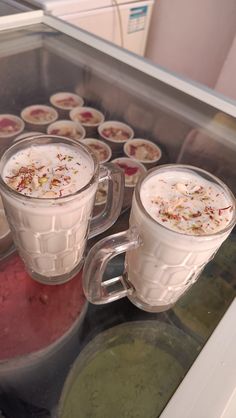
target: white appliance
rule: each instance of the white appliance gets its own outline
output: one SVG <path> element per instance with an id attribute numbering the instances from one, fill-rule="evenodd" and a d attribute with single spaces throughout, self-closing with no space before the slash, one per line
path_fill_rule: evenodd
<path id="1" fill-rule="evenodd" d="M 118 50 L 112 45 L 107 46 L 105 42 L 99 41 L 91 35 L 72 28 L 63 21 L 37 11 L 25 13 L 25 17 L 20 20 L 17 14 L 11 16 L 11 28 L 16 30 L 17 37 L 15 40 L 13 31 L 4 33 L 0 43 L 0 57 L 6 57 L 24 52 L 43 48 L 73 64 L 90 68 L 96 67 L 97 74 L 107 74 L 107 63 L 96 59 L 95 50 L 88 54 L 86 50 L 81 52 L 80 43 L 96 49 L 99 46 L 101 52 L 107 51 L 110 57 L 117 58 L 117 63 L 108 74 L 109 86 L 116 82 L 123 90 L 127 87 L 131 88 L 131 93 L 140 92 L 144 102 L 163 106 L 163 112 L 157 118 L 164 126 L 166 122 L 165 111 L 176 117 L 176 127 L 167 126 L 169 133 L 181 131 L 182 121 L 187 120 L 189 125 L 197 126 L 209 129 L 209 116 L 219 110 L 236 118 L 236 107 L 233 102 L 204 87 L 168 71 L 123 50 Z M 235 299 L 209 339 L 191 368 L 164 410 L 160 418 L 236 418 L 236 329 L 235 325 L 236 311 L 236 299 Z M 233 129 L 221 127 L 220 132 L 218 125 L 210 125 L 209 133 L 222 137 L 224 128 L 225 143 L 229 144 L 234 140 Z M 51 31 L 45 32 L 39 30 L 38 23 L 43 23 L 46 29 L 54 29 L 67 36 L 51 36 Z M 1 19 L 0 32 L 9 28 L 9 15 Z M 121 73 L 119 63 L 126 63 L 130 69 L 130 75 L 124 68 Z M 142 77 L 134 77 L 134 68 L 142 72 Z M 45 73 L 45 82 L 48 83 L 47 66 L 43 65 Z M 68 42 L 69 36 L 73 37 L 73 42 Z M 139 108 L 132 107 L 137 113 Z M 164 130 L 162 135 L 168 137 Z M 19 26 L 23 28 L 20 33 Z M 28 25 L 30 29 L 26 31 Z M 84 0 L 90 2 L 93 0 Z M 42 64 L 46 63 L 44 59 Z"/>
<path id="2" fill-rule="evenodd" d="M 29 2 L 42 8 L 48 13 L 52 14 L 78 27 L 128 50 L 132 52 L 143 56 L 145 52 L 147 38 L 153 6 L 155 0 L 136 1 L 128 0 L 37 0 L 28 0 Z"/>

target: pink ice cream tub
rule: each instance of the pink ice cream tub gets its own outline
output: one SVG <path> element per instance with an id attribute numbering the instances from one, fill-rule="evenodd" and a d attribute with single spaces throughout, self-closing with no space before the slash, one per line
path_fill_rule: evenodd
<path id="1" fill-rule="evenodd" d="M 68 368 L 78 352 L 78 333 L 87 308 L 87 303 L 83 294 L 81 272 L 72 280 L 59 286 L 47 286 L 32 280 L 25 270 L 23 262 L 16 253 L 1 262 L 0 285 L 0 377 L 2 389 L 9 387 L 16 390 L 18 396 L 30 403 L 49 408 L 53 407 L 60 391 L 60 384 Z"/>

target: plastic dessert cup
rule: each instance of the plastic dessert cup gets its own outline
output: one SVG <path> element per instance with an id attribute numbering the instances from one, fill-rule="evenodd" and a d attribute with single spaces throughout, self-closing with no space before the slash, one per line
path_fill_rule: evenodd
<path id="1" fill-rule="evenodd" d="M 44 105 L 39 105 L 35 105 L 29 106 L 23 109 L 21 113 L 21 117 L 25 122 L 28 130 L 44 132 L 46 132 L 47 126 L 52 123 L 56 121 L 58 118 L 58 112 L 52 107 Z"/>
<path id="2" fill-rule="evenodd" d="M 110 160 L 112 153 L 111 148 L 107 144 L 102 141 L 92 138 L 87 138 L 82 142 L 87 145 L 96 156 L 101 165 L 102 164 Z M 99 183 L 97 192 L 95 198 L 95 205 L 94 210 L 93 212 L 94 216 L 98 215 L 102 210 L 105 205 L 107 200 L 108 190 L 108 182 L 106 181 L 102 181 L 104 182 Z"/>
<path id="3" fill-rule="evenodd" d="M 83 141 L 84 144 L 87 145 L 96 156 L 98 160 L 101 164 L 104 163 L 108 162 L 111 159 L 112 153 L 110 146 L 100 140 L 92 138 L 85 138 Z"/>
<path id="4" fill-rule="evenodd" d="M 76 107 L 80 106 L 80 107 L 84 105 L 84 101 L 82 97 L 76 94 L 68 92 L 59 92 L 50 96 L 50 103 L 57 109 L 59 114 L 61 117 L 66 116 L 68 116 L 70 110 Z"/>
<path id="5" fill-rule="evenodd" d="M 125 155 L 130 158 L 138 161 L 144 164 L 147 169 L 154 167 L 161 158 L 162 154 L 161 150 L 156 144 L 151 141 L 144 139 L 138 139 L 134 138 L 131 140 L 127 141 L 124 145 L 123 150 Z"/>
<path id="6" fill-rule="evenodd" d="M 132 128 L 128 125 L 124 123 L 117 121 L 106 121 L 99 126 L 98 131 L 100 138 L 104 140 L 105 142 L 109 144 L 113 152 L 117 155 L 122 152 L 124 143 L 133 138 L 134 134 L 134 132 Z"/>
<path id="7" fill-rule="evenodd" d="M 132 201 L 133 192 L 136 185 L 140 177 L 141 176 L 147 171 L 144 165 L 137 161 L 129 159 L 131 158 L 126 157 L 123 157 L 112 160 L 112 164 L 113 163 L 123 170 L 125 177 L 125 186 L 124 199 L 125 205 L 130 206 Z"/>
<path id="8" fill-rule="evenodd" d="M 70 119 L 73 121 L 81 123 L 84 127 L 86 131 L 86 136 L 88 137 L 92 137 L 97 134 L 97 130 L 100 124 L 104 122 L 105 117 L 104 117 L 103 113 L 96 109 L 91 107 L 76 107 L 70 111 Z"/>
<path id="9" fill-rule="evenodd" d="M 83 292 L 80 274 L 67 284 L 55 287 L 40 284 L 32 281 L 26 272 L 22 260 L 15 254 L 2 261 L 1 268 L 0 326 L 1 330 L 0 337 L 0 371 L 1 389 L 7 391 L 9 387 L 16 392 L 18 397 L 23 399 L 27 402 L 34 405 L 49 408 L 53 407 L 57 400 L 68 369 L 79 351 L 79 338 L 80 328 L 87 309 L 87 304 Z"/>
<path id="10" fill-rule="evenodd" d="M 93 211 L 93 216 L 97 216 L 103 211 L 106 204 L 108 193 L 108 185 L 107 181 L 102 181 L 104 182 L 99 183 L 95 198 L 95 205 Z"/>
<path id="11" fill-rule="evenodd" d="M 116 326 L 97 335 L 80 353 L 69 373 L 64 386 L 59 404 L 58 418 L 78 418 L 91 417 L 95 418 L 126 417 L 158 417 L 197 356 L 199 351 L 199 345 L 190 337 L 176 327 L 155 320 L 129 322 Z"/>
<path id="12" fill-rule="evenodd" d="M 101 164 L 106 162 L 110 160 L 112 153 L 111 148 L 105 143 L 103 141 L 91 138 L 86 138 L 83 142 L 95 153 Z M 95 205 L 94 210 L 93 212 L 94 216 L 98 215 L 102 210 L 106 203 L 108 192 L 108 185 L 107 181 L 103 181 L 98 185 L 98 189 L 95 198 Z M 124 200 L 128 198 L 130 199 L 130 190 L 127 194 L 125 187 L 124 192 Z"/>
<path id="13" fill-rule="evenodd" d="M 104 164 L 111 159 L 112 152 L 111 154 L 111 148 L 106 144 L 98 139 L 92 138 L 87 138 L 82 142 L 86 145 L 87 145 L 96 156 L 100 164 Z M 95 198 L 95 205 L 93 213 L 95 216 L 99 213 L 100 213 L 102 209 L 105 205 L 107 200 L 108 190 L 108 184 L 106 180 L 99 183 L 97 191 Z M 99 209 L 97 208 L 99 205 Z"/>
<path id="14" fill-rule="evenodd" d="M 234 227 L 236 222 L 236 212 L 235 199 L 231 191 L 221 180 L 202 169 L 191 166 L 173 164 L 159 166 L 150 170 L 139 179 L 134 192 L 129 223 L 129 230 L 103 239 L 94 246 L 87 255 L 83 272 L 83 282 L 85 294 L 89 301 L 97 304 L 110 302 L 126 295 L 135 305 L 146 311 L 153 312 L 165 311 L 172 307 L 180 298 L 198 279 L 205 266 L 215 255 Z M 109 260 L 122 252 L 126 252 L 124 276 L 113 278 L 107 281 L 103 280 L 103 273 Z M 122 290 L 114 291 L 114 283 L 120 284 Z M 110 255 L 105 259 L 105 253 Z"/>
<path id="15" fill-rule="evenodd" d="M 5 147 L 11 145 L 12 140 L 24 130 L 25 124 L 22 119 L 14 115 L 8 114 L 1 114 L 0 117 L 0 150 L 1 150 Z"/>
<path id="16" fill-rule="evenodd" d="M 57 135 L 62 136 L 80 141 L 81 140 L 83 140 L 86 134 L 84 127 L 80 124 L 80 123 L 67 120 L 59 120 L 49 125 L 47 129 L 47 133 L 50 135 Z"/>

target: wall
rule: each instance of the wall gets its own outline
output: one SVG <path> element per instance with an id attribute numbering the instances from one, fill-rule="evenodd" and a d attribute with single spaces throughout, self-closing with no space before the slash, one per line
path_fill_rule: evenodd
<path id="1" fill-rule="evenodd" d="M 220 72 L 234 38 L 236 27 L 236 0 L 156 0 L 148 40 L 146 52 L 146 57 L 157 64 L 177 73 L 213 88 L 217 81 Z M 217 88 L 222 89 L 222 81 Z"/>

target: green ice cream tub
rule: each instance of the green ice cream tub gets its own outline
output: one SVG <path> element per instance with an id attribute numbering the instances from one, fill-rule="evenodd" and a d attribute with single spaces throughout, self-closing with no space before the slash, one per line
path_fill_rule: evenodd
<path id="1" fill-rule="evenodd" d="M 196 341 L 176 327 L 156 320 L 128 322 L 114 327 L 97 335 L 81 352 L 74 364 L 65 382 L 58 408 L 58 418 L 67 418 L 157 418 L 177 388 L 199 353 L 200 347 Z"/>

